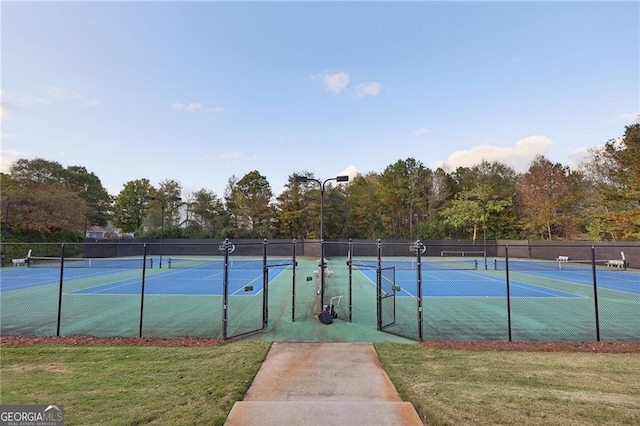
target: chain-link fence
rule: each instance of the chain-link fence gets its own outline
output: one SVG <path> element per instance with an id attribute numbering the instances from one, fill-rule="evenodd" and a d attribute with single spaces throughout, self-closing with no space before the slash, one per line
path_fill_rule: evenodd
<path id="1" fill-rule="evenodd" d="M 268 326 L 268 290 L 270 281 L 290 282 L 295 274 L 295 243 L 239 242 L 235 243 L 225 240 L 202 244 L 120 243 L 82 244 L 15 244 L 7 248 L 11 261 L 1 272 L 0 302 L 1 306 L 1 330 L 3 335 L 30 335 L 151 336 L 166 337 L 190 336 L 228 338 L 264 329 Z"/>
<path id="2" fill-rule="evenodd" d="M 365 318 L 372 328 L 416 340 L 611 341 L 640 341 L 640 243 L 592 244 L 515 241 L 484 242 L 388 241 L 333 241 L 322 244 L 318 241 L 247 240 L 241 241 L 199 241 L 173 240 L 162 242 L 115 242 L 56 244 L 5 244 L 2 248 L 6 255 L 6 266 L 1 269 L 0 304 L 0 327 L 3 335 L 183 336 L 228 338 L 268 328 L 273 319 L 294 323 L 314 317 L 323 309 L 333 309 L 341 320 L 361 323 Z"/>
<path id="3" fill-rule="evenodd" d="M 478 245 L 461 243 L 455 246 L 434 243 L 412 242 L 347 242 L 349 276 L 354 276 L 355 269 L 376 287 L 378 329 L 415 340 L 452 340 L 591 341 L 597 340 L 640 341 L 640 245 L 591 245 L 543 244 L 493 245 L 488 249 Z"/>

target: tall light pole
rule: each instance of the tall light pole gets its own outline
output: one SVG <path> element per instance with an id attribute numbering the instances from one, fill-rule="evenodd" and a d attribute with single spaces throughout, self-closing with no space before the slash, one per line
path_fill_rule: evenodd
<path id="1" fill-rule="evenodd" d="M 569 215 L 567 211 L 560 209 L 556 209 L 555 212 L 557 213 L 564 214 L 565 218 L 565 239 L 567 243 L 569 240 Z"/>
<path id="2" fill-rule="evenodd" d="M 145 199 L 147 200 L 154 201 L 152 200 L 160 201 L 161 205 L 161 215 L 160 238 L 160 245 L 159 264 L 159 268 L 162 268 L 162 263 L 163 241 L 164 216 L 164 213 L 167 202 L 171 201 L 178 202 L 182 200 L 180 197 L 174 196 L 163 198 L 159 198 L 151 196 L 146 196 Z"/>
<path id="3" fill-rule="evenodd" d="M 329 178 L 323 181 L 306 176 L 301 176 L 295 175 L 295 182 L 301 183 L 305 183 L 312 181 L 318 184 L 320 188 L 320 237 L 321 247 L 320 270 L 320 278 L 321 280 L 320 291 L 321 309 L 323 310 L 325 306 L 324 303 L 325 279 L 325 261 L 324 238 L 324 195 L 326 183 L 330 181 L 345 182 L 349 180 L 349 176 L 345 175 Z"/>
<path id="4" fill-rule="evenodd" d="M 481 203 L 483 214 L 483 243 L 484 265 L 486 271 L 488 268 L 487 258 L 486 235 L 486 223 L 487 203 L 490 201 L 499 201 L 503 199 L 500 197 L 494 197 L 483 199 L 474 196 L 470 196 L 465 199 L 471 201 L 477 201 Z"/>
<path id="5" fill-rule="evenodd" d="M 87 230 L 88 222 L 88 217 L 91 213 L 92 214 L 98 213 L 98 210 L 92 208 L 88 210 L 87 210 L 84 215 L 84 232 L 83 239 L 87 240 L 86 239 Z"/>
<path id="6" fill-rule="evenodd" d="M 2 244 L 1 263 L 2 268 L 5 264 L 6 252 L 6 238 L 8 237 L 9 225 L 9 218 L 10 206 L 15 205 L 13 204 L 20 205 L 27 205 L 29 201 L 23 200 L 15 200 L 17 201 L 12 201 L 8 203 L 6 207 L 5 220 L 5 225 L 4 238 L 5 242 Z"/>

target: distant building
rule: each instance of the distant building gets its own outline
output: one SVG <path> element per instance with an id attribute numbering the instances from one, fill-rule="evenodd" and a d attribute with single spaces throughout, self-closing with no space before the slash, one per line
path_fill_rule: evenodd
<path id="1" fill-rule="evenodd" d="M 106 239 L 123 239 L 134 238 L 134 233 L 124 233 L 119 229 L 109 224 L 105 227 L 95 226 L 95 225 L 88 229 L 85 236 L 88 239 L 93 239 L 97 240 Z"/>

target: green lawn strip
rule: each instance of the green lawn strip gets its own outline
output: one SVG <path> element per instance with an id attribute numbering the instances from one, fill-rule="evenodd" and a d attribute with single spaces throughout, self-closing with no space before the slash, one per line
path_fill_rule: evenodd
<path id="1" fill-rule="evenodd" d="M 161 424 L 205 424 L 222 425 L 235 402 L 242 399 L 252 382 L 268 352 L 271 343 L 256 341 L 243 341 L 214 346 L 196 347 L 76 346 L 65 345 L 1 346 L 1 373 L 0 404 L 62 404 L 65 408 L 65 425 L 86 424 L 116 425 L 154 423 Z"/>
<path id="2" fill-rule="evenodd" d="M 380 343 L 375 346 L 382 365 L 404 400 L 412 402 L 424 422 L 431 425 L 467 424 L 482 425 L 496 424 L 509 425 L 535 424 L 556 425 L 578 424 L 583 425 L 609 425 L 640 424 L 640 354 L 617 354 L 514 352 L 481 352 L 425 348 L 418 345 L 405 345 Z"/>

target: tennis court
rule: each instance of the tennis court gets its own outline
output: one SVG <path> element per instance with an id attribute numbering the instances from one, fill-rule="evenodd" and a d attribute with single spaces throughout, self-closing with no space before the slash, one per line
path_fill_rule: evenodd
<path id="1" fill-rule="evenodd" d="M 166 336 L 180 335 L 218 337 L 225 334 L 236 335 L 260 329 L 264 323 L 265 284 L 288 282 L 292 278 L 283 272 L 291 268 L 291 259 L 275 260 L 265 265 L 262 259 L 228 259 L 226 270 L 224 259 L 207 257 L 190 258 L 177 256 L 168 258 L 161 269 L 155 258 L 65 259 L 63 271 L 60 259 L 48 258 L 36 258 L 26 266 L 1 269 L 0 299 L 2 306 L 2 333 L 19 334 L 56 335 L 82 334 L 101 336 L 147 334 Z"/>
<path id="2" fill-rule="evenodd" d="M 570 339 L 583 341 L 598 340 L 638 340 L 640 331 L 640 270 L 628 268 L 611 268 L 604 262 L 581 262 L 569 263 L 532 259 L 509 259 L 509 271 L 504 258 L 488 258 L 486 271 L 483 257 L 462 259 L 431 256 L 420 258 L 420 274 L 416 258 L 385 257 L 380 259 L 364 258 L 347 259 L 346 264 L 353 263 L 353 273 L 364 277 L 373 290 L 379 285 L 378 304 L 379 329 L 416 340 L 442 339 L 457 340 L 532 340 L 557 341 Z"/>

